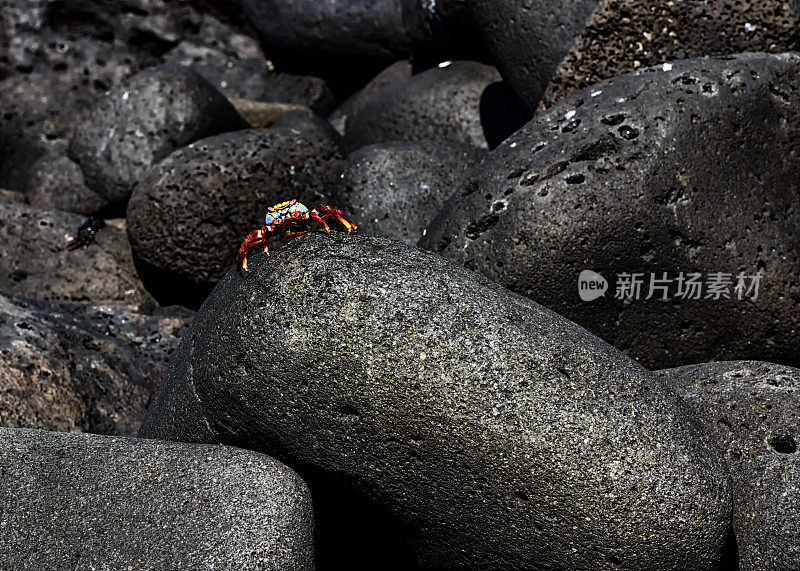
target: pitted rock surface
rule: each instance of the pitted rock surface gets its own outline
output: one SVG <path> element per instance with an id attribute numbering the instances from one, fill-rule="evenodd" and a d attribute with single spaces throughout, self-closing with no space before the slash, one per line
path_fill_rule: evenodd
<path id="1" fill-rule="evenodd" d="M 726 453 L 729 463 L 769 453 L 796 453 L 800 442 L 800 370 L 768 363 L 740 361 L 693 365 L 660 371 L 656 373 L 690 405 L 712 434 L 715 441 Z"/>
<path id="2" fill-rule="evenodd" d="M 422 141 L 417 142 L 385 143 L 364 147 L 348 156 L 344 164 L 342 174 L 335 189 L 334 201 L 359 223 L 358 233 L 396 238 L 416 244 L 429 223 L 456 190 L 469 168 L 486 154 L 485 150 L 458 143 L 443 141 Z"/>
<path id="3" fill-rule="evenodd" d="M 293 569 L 313 570 L 313 514 L 307 486 L 291 469 L 264 455 L 228 447 L 160 442 L 128 438 L 7 429 L 0 429 L 0 486 L 5 492 L 0 498 L 0 555 L 7 566 L 18 569 L 97 568 L 138 568 Z"/>
<path id="4" fill-rule="evenodd" d="M 183 331 L 193 313 L 183 308 L 154 308 L 147 305 L 116 302 L 100 303 L 71 303 L 37 302 L 0 294 L 0 426 L 46 429 L 60 431 L 78 431 L 133 436 L 139 428 L 151 397 L 161 381 L 167 360 L 177 346 Z"/>
<path id="5" fill-rule="evenodd" d="M 800 364 L 800 285 L 796 278 L 800 264 L 800 199 L 795 191 L 800 179 L 800 164 L 794 151 L 800 132 L 800 56 L 754 54 L 678 62 L 609 80 L 574 95 L 539 116 L 486 157 L 419 243 L 563 314 L 654 369 L 714 360 L 755 359 Z M 609 283 L 605 297 L 586 303 L 579 298 L 578 279 L 584 269 L 600 273 Z M 651 276 L 661 280 L 666 272 L 672 283 L 650 295 Z M 625 288 L 624 274 L 639 274 L 640 292 Z M 731 299 L 719 298 L 707 284 L 716 280 Z M 685 280 L 699 272 L 701 290 L 690 290 Z"/>
<path id="6" fill-rule="evenodd" d="M 481 120 L 481 99 L 488 86 L 502 81 L 500 75 L 493 67 L 474 62 L 460 61 L 442 68 L 436 67 L 418 74 L 382 93 L 369 103 L 350 120 L 341 146 L 346 154 L 366 145 L 383 142 L 435 139 L 449 140 L 484 148 L 488 147 Z"/>
<path id="7" fill-rule="evenodd" d="M 443 258 L 394 240 L 337 233 L 303 235 L 270 256 L 254 255 L 251 274 L 241 277 L 230 271 L 207 300 L 184 337 L 143 424 L 140 437 L 227 443 L 273 454 L 299 471 L 323 505 L 326 482 L 336 481 L 379 505 L 395 527 L 391 540 L 411 543 L 422 566 L 444 568 L 602 568 L 613 564 L 622 569 L 716 569 L 730 519 L 730 489 L 725 460 L 676 394 L 631 359 L 553 312 Z M 338 544 L 350 559 L 361 552 Z M 341 513 L 327 523 L 341 530 Z M 323 538 L 325 514 L 318 513 Z"/>
<path id="8" fill-rule="evenodd" d="M 67 247 L 84 219 L 80 216 L 60 211 L 40 209 L 25 205 L 0 202 L 0 291 L 40 300 L 81 301 L 113 300 L 131 302 L 153 301 L 138 278 L 132 259 L 130 247 L 124 232 L 112 227 L 103 228 L 96 234 L 96 242 L 84 249 L 68 251 Z"/>
<path id="9" fill-rule="evenodd" d="M 325 187 L 331 184 L 341 168 L 341 158 L 338 152 L 336 133 L 322 118 L 310 116 L 301 123 L 292 120 L 286 127 L 279 124 L 267 130 L 245 130 L 204 139 L 177 151 L 153 168 L 138 185 L 128 206 L 128 232 L 134 252 L 142 260 L 191 284 L 214 285 L 236 262 L 237 252 L 245 236 L 251 231 L 262 227 L 267 207 L 295 198 L 311 209 L 322 201 Z"/>
<path id="10" fill-rule="evenodd" d="M 64 152 L 73 132 L 75 125 L 80 122 L 81 115 L 96 102 L 97 97 L 89 91 L 66 86 L 57 81 L 52 74 L 32 74 L 19 75 L 8 78 L 0 82 L 0 105 L 3 129 L 45 148 Z"/>
<path id="11" fill-rule="evenodd" d="M 735 505 L 733 522 L 739 553 L 739 568 L 743 571 L 778 571 L 800 568 L 800 544 L 797 540 L 800 535 L 800 457 L 795 455 L 771 454 L 749 459 L 732 465 L 731 472 L 733 477 Z"/>
<path id="12" fill-rule="evenodd" d="M 176 149 L 204 137 L 244 128 L 246 124 L 224 96 L 199 75 L 183 66 L 168 64 L 143 71 L 112 91 L 100 101 L 90 117 L 77 128 L 69 148 L 69 157 L 79 164 L 84 174 L 87 185 L 112 203 L 124 205 L 137 181 L 146 173 L 150 166 L 164 158 Z"/>
<path id="13" fill-rule="evenodd" d="M 716 56 L 746 52 L 765 52 L 778 53 L 800 49 L 797 29 L 800 24 L 800 1 L 770 0 L 757 3 L 729 1 L 717 2 L 674 2 L 670 0 L 603 0 L 555 71 L 545 91 L 542 106 L 548 107 L 565 96 L 599 82 L 634 70 L 677 60 L 707 56 Z"/>
<path id="14" fill-rule="evenodd" d="M 495 62 L 503 77 L 516 91 L 532 111 L 537 108 L 547 84 L 559 63 L 572 46 L 595 9 L 602 3 L 598 0 L 527 0 L 523 2 L 516 0 L 468 0 Z"/>

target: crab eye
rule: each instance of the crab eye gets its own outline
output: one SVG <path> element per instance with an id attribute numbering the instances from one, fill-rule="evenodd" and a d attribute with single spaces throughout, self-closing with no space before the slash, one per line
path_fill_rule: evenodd
<path id="1" fill-rule="evenodd" d="M 272 215 L 268 213 L 265 217 L 265 225 L 270 225 L 275 219 L 276 218 Z"/>

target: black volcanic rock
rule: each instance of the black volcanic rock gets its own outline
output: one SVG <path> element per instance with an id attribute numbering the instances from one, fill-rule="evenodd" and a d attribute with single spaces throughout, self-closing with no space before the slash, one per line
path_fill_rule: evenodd
<path id="1" fill-rule="evenodd" d="M 510 83 L 531 110 L 536 109 L 548 82 L 559 63 L 571 47 L 595 9 L 602 3 L 598 0 L 528 0 L 524 2 L 517 0 L 468 0 L 497 67 L 505 80 Z"/>
<path id="2" fill-rule="evenodd" d="M 450 140 L 484 148 L 488 147 L 481 116 L 481 100 L 488 86 L 501 82 L 500 76 L 493 67 L 479 63 L 462 61 L 431 69 L 416 75 L 380 94 L 350 119 L 342 143 L 343 152 L 348 153 L 366 145 L 383 142 L 435 139 Z"/>
<path id="3" fill-rule="evenodd" d="M 670 0 L 603 0 L 575 42 L 552 74 L 541 104 L 547 107 L 574 91 L 586 88 L 593 84 L 634 70 L 677 60 L 707 56 L 717 56 L 746 52 L 767 52 L 778 53 L 800 49 L 797 30 L 800 25 L 800 5 L 797 1 L 769 0 L 756 3 L 744 2 L 674 2 Z"/>
<path id="4" fill-rule="evenodd" d="M 413 68 L 411 62 L 407 60 L 400 60 L 390 65 L 375 76 L 362 88 L 353 94 L 327 118 L 340 135 L 344 134 L 351 118 L 361 111 L 368 103 L 392 87 L 407 80 L 411 77 Z"/>
<path id="5" fill-rule="evenodd" d="M 69 157 L 80 165 L 88 186 L 114 204 L 124 204 L 136 183 L 150 167 L 176 149 L 196 140 L 222 132 L 246 128 L 246 124 L 223 95 L 198 74 L 182 66 L 169 64 L 143 71 L 113 90 L 100 101 L 90 117 L 78 127 L 69 147 Z"/>
<path id="6" fill-rule="evenodd" d="M 128 233 L 134 251 L 138 258 L 193 287 L 212 287 L 236 262 L 237 251 L 247 233 L 262 226 L 267 207 L 295 198 L 311 208 L 318 205 L 341 168 L 336 132 L 321 118 L 300 116 L 266 130 L 245 130 L 203 139 L 177 151 L 151 169 L 137 186 L 128 206 Z"/>
<path id="7" fill-rule="evenodd" d="M 447 201 L 463 179 L 466 171 L 486 154 L 485 150 L 463 144 L 444 141 L 422 141 L 418 142 L 383 143 L 364 147 L 349 155 L 344 164 L 340 178 L 333 194 L 334 201 L 359 223 L 359 233 L 397 238 L 416 244 L 429 223 Z"/>
<path id="8" fill-rule="evenodd" d="M 80 216 L 66 212 L 37 208 L 25 205 L 0 202 L 0 291 L 34 299 L 58 301 L 109 301 L 144 302 L 152 300 L 137 275 L 125 233 L 108 225 L 97 233 L 95 242 L 86 248 L 69 251 L 68 246 L 84 219 Z"/>
<path id="9" fill-rule="evenodd" d="M 227 443 L 276 455 L 304 477 L 319 505 L 354 495 L 371 504 L 385 519 L 368 520 L 356 502 L 342 502 L 365 534 L 353 532 L 341 511 L 317 511 L 321 539 L 337 532 L 348 542 L 337 541 L 326 555 L 357 566 L 375 536 L 394 545 L 408 542 L 422 566 L 441 568 L 601 568 L 614 563 L 618 569 L 716 569 L 730 520 L 729 479 L 723 457 L 674 392 L 632 360 L 558 315 L 436 255 L 390 239 L 331 233 L 303 235 L 268 257 L 255 254 L 248 276 L 229 272 L 206 301 L 184 337 L 143 424 L 140 437 Z M 392 546 L 378 552 L 383 563 Z"/>
<path id="10" fill-rule="evenodd" d="M 769 453 L 796 453 L 800 443 L 800 369 L 760 362 L 735 361 L 688 366 L 660 371 L 656 373 L 692 407 L 700 420 L 705 423 L 717 443 L 726 453 L 729 463 Z"/>
<path id="11" fill-rule="evenodd" d="M 536 118 L 484 159 L 419 243 L 563 314 L 654 369 L 712 360 L 753 359 L 800 364 L 800 285 L 796 277 L 800 268 L 800 195 L 796 192 L 800 171 L 795 149 L 800 132 L 800 55 L 749 55 L 678 62 L 605 81 L 572 96 Z M 584 270 L 596 271 L 609 282 L 605 297 L 586 303 L 579 298 L 578 279 Z M 625 275 L 640 282 L 639 300 L 625 285 Z M 718 298 L 709 284 L 716 280 L 730 299 Z M 686 285 L 692 274 L 699 274 L 700 293 Z M 667 273 L 667 290 L 649 288 Z M 761 275 L 757 298 L 754 284 Z"/>
<path id="12" fill-rule="evenodd" d="M 0 429 L 0 486 L 5 491 L 0 498 L 0 553 L 6 566 L 14 569 L 187 568 L 310 570 L 314 568 L 313 513 L 307 487 L 289 468 L 264 455 L 222 446 L 202 446 L 124 438 L 9 429 Z"/>
<path id="13" fill-rule="evenodd" d="M 87 187 L 82 171 L 78 165 L 66 156 L 56 152 L 46 152 L 27 169 L 27 181 L 25 185 L 25 195 L 32 206 L 48 209 L 53 209 L 89 215 L 98 213 L 112 205 L 107 199 Z"/>
<path id="14" fill-rule="evenodd" d="M 800 458 L 796 455 L 772 454 L 757 457 L 734 464 L 731 468 L 734 485 L 734 525 L 739 553 L 739 570 L 744 571 L 780 571 L 800 568 L 800 544 L 797 539 L 800 535 Z"/>
<path id="15" fill-rule="evenodd" d="M 153 308 L 151 304 L 112 302 L 89 302 L 71 303 L 36 301 L 0 294 L 0 426 L 46 429 L 67 432 L 78 431 L 133 436 L 139 428 L 151 397 L 159 385 L 168 359 L 176 347 L 185 327 L 191 319 L 193 312 L 181 307 Z"/>
<path id="16" fill-rule="evenodd" d="M 17 136 L 24 138 L 40 147 L 64 152 L 76 125 L 80 123 L 80 116 L 96 102 L 97 98 L 92 92 L 74 87 L 72 88 L 59 82 L 50 74 L 30 74 L 13 76 L 0 82 L 0 110 L 2 110 L 2 125 L 3 129 Z"/>

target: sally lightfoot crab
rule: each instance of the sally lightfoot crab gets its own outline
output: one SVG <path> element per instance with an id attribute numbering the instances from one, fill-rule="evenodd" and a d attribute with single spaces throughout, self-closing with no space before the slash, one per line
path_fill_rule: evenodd
<path id="1" fill-rule="evenodd" d="M 315 221 L 320 223 L 329 234 L 331 229 L 323 219 L 334 217 L 347 229 L 348 233 L 357 232 L 357 226 L 344 212 L 327 205 L 320 205 L 311 210 L 296 200 L 291 200 L 269 207 L 267 211 L 264 226 L 248 234 L 238 252 L 238 264 L 237 271 L 240 275 L 248 270 L 247 260 L 250 250 L 258 244 L 263 243 L 263 251 L 268 254 L 267 240 L 273 235 L 280 235 L 280 240 L 285 241 L 295 236 L 307 233 L 311 230 L 310 225 Z"/>

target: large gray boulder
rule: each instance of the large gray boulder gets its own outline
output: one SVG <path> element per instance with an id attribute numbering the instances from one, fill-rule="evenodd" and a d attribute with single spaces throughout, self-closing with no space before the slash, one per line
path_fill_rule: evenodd
<path id="1" fill-rule="evenodd" d="M 149 410 L 139 436 L 177 440 L 230 443 L 276 455 L 303 475 L 322 507 L 344 493 L 361 499 L 384 517 L 373 520 L 353 502 L 333 514 L 319 510 L 320 537 L 338 531 L 351 542 L 335 546 L 351 562 L 363 552 L 342 514 L 347 509 L 359 525 L 394 543 L 409 543 L 423 567 L 527 568 L 716 569 L 730 520 L 730 485 L 724 459 L 677 395 L 636 363 L 581 328 L 541 306 L 440 257 L 390 239 L 348 236 L 335 232 L 301 236 L 268 257 L 254 254 L 250 273 L 242 277 L 231 271 L 218 285 L 192 323 Z M 385 551 L 372 566 L 386 564 Z"/>
<path id="2" fill-rule="evenodd" d="M 69 147 L 69 157 L 81 166 L 88 186 L 103 196 L 112 207 L 124 204 L 136 183 L 150 167 L 177 149 L 199 139 L 223 132 L 246 128 L 246 124 L 226 98 L 201 76 L 181 65 L 168 64 L 144 70 L 109 92 L 77 128 Z"/>
<path id="3" fill-rule="evenodd" d="M 228 569 L 313 569 L 313 514 L 307 486 L 294 472 L 268 456 L 228 447 L 171 443 L 124 438 L 0 428 L 0 538 L 0 556 L 5 567 L 18 569 L 199 568 Z"/>
<path id="4" fill-rule="evenodd" d="M 419 244 L 477 271 L 577 322 L 653 369 L 714 360 L 751 359 L 800 364 L 800 325 L 798 273 L 800 269 L 800 196 L 797 192 L 800 175 L 795 143 L 800 135 L 800 55 L 747 55 L 684 61 L 618 77 L 572 95 L 526 125 L 482 161 Z M 605 297 L 585 302 L 578 291 L 579 275 L 587 270 L 599 273 L 609 285 Z M 694 273 L 701 289 L 688 285 Z M 719 295 L 711 288 L 716 279 Z"/>

